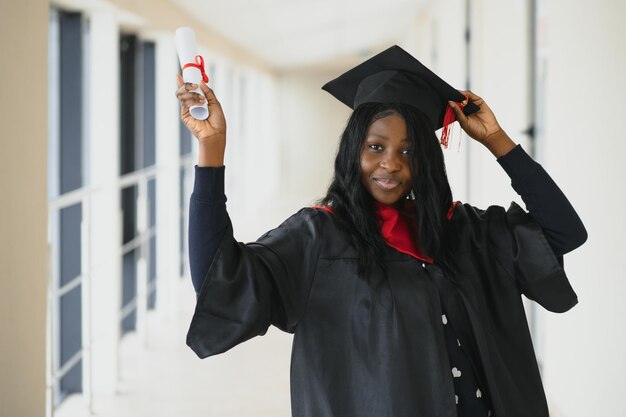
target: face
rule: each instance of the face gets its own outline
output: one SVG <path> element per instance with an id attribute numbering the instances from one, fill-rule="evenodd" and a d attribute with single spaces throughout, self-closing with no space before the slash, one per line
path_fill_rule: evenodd
<path id="1" fill-rule="evenodd" d="M 410 144 L 407 134 L 406 123 L 400 115 L 393 114 L 377 120 L 372 123 L 368 130 L 361 152 L 360 166 L 361 170 L 361 182 L 375 200 L 383 204 L 392 205 L 404 198 L 410 191 L 412 185 L 409 161 L 411 154 Z"/>

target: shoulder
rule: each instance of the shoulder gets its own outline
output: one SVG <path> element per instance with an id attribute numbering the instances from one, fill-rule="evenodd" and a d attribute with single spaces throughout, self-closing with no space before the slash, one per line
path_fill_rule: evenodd
<path id="1" fill-rule="evenodd" d="M 254 242 L 250 244 L 255 247 L 261 246 L 271 249 L 276 252 L 288 252 L 299 251 L 316 252 L 320 258 L 330 253 L 341 252 L 345 246 L 349 246 L 349 240 L 339 226 L 335 215 L 329 211 L 312 207 L 303 207 L 283 221 L 280 225 L 264 234 Z"/>
<path id="2" fill-rule="evenodd" d="M 312 222 L 317 222 L 319 215 L 319 211 L 312 207 L 303 207 L 286 219 L 282 224 L 298 224 Z"/>
<path id="3" fill-rule="evenodd" d="M 299 210 L 284 220 L 281 224 L 262 235 L 256 242 L 261 242 L 266 240 L 270 237 L 282 234 L 298 232 L 304 235 L 317 235 L 319 232 L 318 215 L 318 211 L 312 208 L 304 207 Z"/>
<path id="4" fill-rule="evenodd" d="M 463 203 L 459 201 L 455 201 L 449 212 L 448 218 L 453 221 L 460 222 L 466 221 L 473 222 L 487 222 L 500 219 L 523 220 L 528 214 L 526 211 L 514 201 L 512 201 L 507 209 L 499 205 L 491 205 L 484 209 L 483 208 L 479 208 L 468 203 Z"/>
<path id="5" fill-rule="evenodd" d="M 287 234 L 291 235 L 291 239 L 298 239 L 321 240 L 326 236 L 335 237 L 337 230 L 338 222 L 335 215 L 330 208 L 312 207 L 303 207 L 284 220 L 280 225 L 262 235 L 256 242 L 263 243 L 276 238 Z"/>
<path id="6" fill-rule="evenodd" d="M 457 232 L 460 236 L 471 237 L 471 240 L 475 242 L 487 240 L 491 242 L 500 242 L 503 238 L 507 238 L 516 225 L 532 222 L 532 218 L 516 202 L 511 201 L 509 208 L 507 209 L 499 205 L 491 205 L 486 208 L 480 208 L 467 203 L 458 202 L 455 206 L 452 215 L 450 219 L 453 223 Z"/>

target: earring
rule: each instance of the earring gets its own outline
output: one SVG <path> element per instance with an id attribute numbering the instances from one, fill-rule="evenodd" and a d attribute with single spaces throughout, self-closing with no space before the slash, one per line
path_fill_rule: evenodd
<path id="1" fill-rule="evenodd" d="M 406 197 L 406 199 L 409 200 L 415 200 L 415 196 L 413 191 L 412 188 L 410 192 Z"/>

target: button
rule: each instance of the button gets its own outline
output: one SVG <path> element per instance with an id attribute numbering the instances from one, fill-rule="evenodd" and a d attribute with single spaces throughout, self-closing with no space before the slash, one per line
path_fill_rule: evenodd
<path id="1" fill-rule="evenodd" d="M 426 269 L 425 268 L 425 263 L 422 263 L 422 268 Z"/>

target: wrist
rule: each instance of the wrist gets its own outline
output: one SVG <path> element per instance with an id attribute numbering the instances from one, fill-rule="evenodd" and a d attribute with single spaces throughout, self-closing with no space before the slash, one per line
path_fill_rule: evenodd
<path id="1" fill-rule="evenodd" d="M 218 167 L 224 165 L 225 143 L 225 138 L 221 140 L 199 140 L 199 146 L 198 165 L 200 167 Z"/>
<path id="2" fill-rule="evenodd" d="M 498 158 L 506 154 L 513 149 L 517 145 L 509 137 L 504 130 L 501 129 L 489 136 L 486 140 L 482 142 L 484 146 L 488 148 L 493 155 Z"/>

